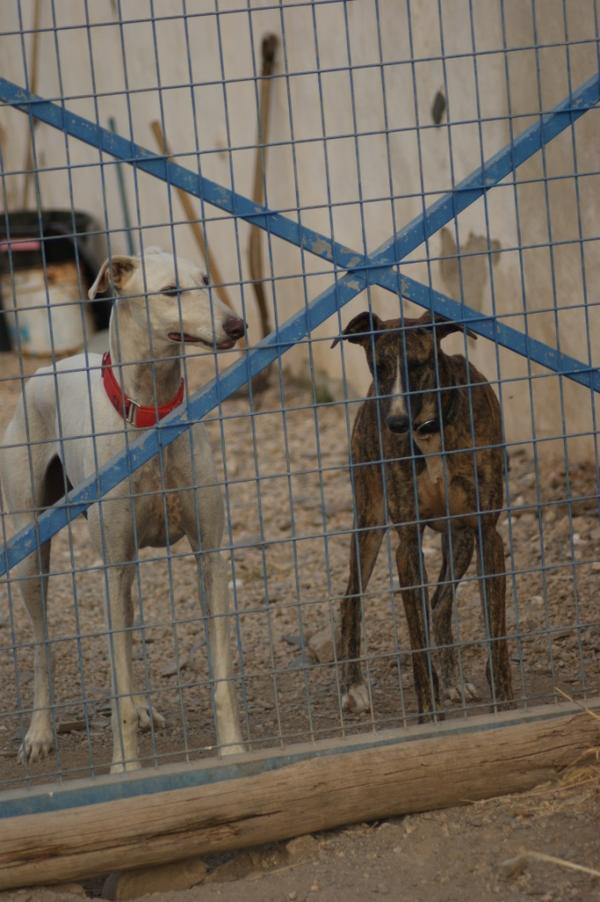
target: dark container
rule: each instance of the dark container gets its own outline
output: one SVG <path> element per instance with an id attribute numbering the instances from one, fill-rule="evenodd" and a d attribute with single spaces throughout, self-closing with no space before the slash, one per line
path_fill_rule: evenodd
<path id="1" fill-rule="evenodd" d="M 93 282 L 100 266 L 106 255 L 105 237 L 97 222 L 86 213 L 68 210 L 47 210 L 40 214 L 36 211 L 18 211 L 0 216 L 0 274 L 18 270 L 43 268 L 48 264 L 64 263 L 70 261 L 78 264 L 84 293 Z M 105 299 L 98 299 L 92 305 L 92 315 L 97 330 L 107 328 L 112 303 Z M 0 315 L 0 350 L 10 350 L 10 336 L 3 315 Z M 0 309 L 3 300 L 0 296 Z"/>

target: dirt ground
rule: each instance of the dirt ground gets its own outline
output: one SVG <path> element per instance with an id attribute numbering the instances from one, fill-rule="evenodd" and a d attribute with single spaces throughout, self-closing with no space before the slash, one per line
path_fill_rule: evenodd
<path id="1" fill-rule="evenodd" d="M 334 623 L 338 599 L 345 589 L 353 502 L 347 468 L 348 438 L 356 407 L 314 398 L 308 387 L 277 379 L 251 417 L 247 397 L 230 400 L 210 428 L 215 454 L 224 446 L 231 588 L 237 615 L 235 633 L 243 727 L 249 746 L 260 748 L 409 724 L 416 720 L 407 631 L 392 564 L 393 542 L 385 542 L 365 600 L 364 650 L 374 709 L 370 717 L 341 715 L 336 669 L 318 641 L 320 631 Z M 600 898 L 600 884 L 587 875 L 535 861 L 510 877 L 498 866 L 523 848 L 554 854 L 593 868 L 599 866 L 597 786 L 579 794 L 573 806 L 535 796 L 479 803 L 466 808 L 351 828 L 316 837 L 316 857 L 270 872 L 268 850 L 246 861 L 251 872 L 239 884 L 206 883 L 183 894 L 159 896 L 179 902 L 198 899 L 338 899 L 342 890 L 349 901 L 387 895 L 418 899 L 553 899 Z M 531 444 L 511 449 L 507 504 L 512 510 L 501 517 L 508 573 L 507 607 L 515 690 L 521 705 L 556 700 L 558 687 L 573 696 L 593 695 L 600 688 L 600 619 L 597 602 L 600 531 L 594 463 L 546 471 L 538 467 Z M 105 771 L 110 759 L 109 670 L 103 620 L 103 567 L 87 541 L 86 523 L 81 518 L 54 540 L 50 587 L 50 632 L 56 658 L 57 755 L 23 770 L 15 760 L 31 703 L 32 655 L 30 626 L 14 584 L 0 584 L 0 789 Z M 167 720 L 167 728 L 142 738 L 144 761 L 151 764 L 209 755 L 215 740 L 210 713 L 195 565 L 184 540 L 171 550 L 147 549 L 141 551 L 136 590 L 139 600 L 134 649 L 138 681 Z M 476 574 L 473 564 L 458 592 L 454 624 L 462 672 L 478 688 L 481 700 L 448 707 L 449 718 L 486 712 L 489 696 L 484 674 L 485 654 Z M 16 358 L 3 354 L 0 363 L 0 430 L 13 412 L 18 390 Z M 423 548 L 430 581 L 434 581 L 441 562 L 438 536 L 428 533 Z M 38 890 L 14 898 L 43 899 Z M 281 848 L 272 859 L 282 867 Z"/>

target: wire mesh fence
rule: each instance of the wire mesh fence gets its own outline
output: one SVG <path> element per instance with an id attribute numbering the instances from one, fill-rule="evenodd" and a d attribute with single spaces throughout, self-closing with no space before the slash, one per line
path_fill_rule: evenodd
<path id="1" fill-rule="evenodd" d="M 107 2 L 15 2 L 3 8 L 0 41 L 6 79 L 0 79 L 2 372 L 2 482 L 3 580 L 0 599 L 0 664 L 5 689 L 0 710 L 0 788 L 152 765 L 382 730 L 540 704 L 599 691 L 600 626 L 594 592 L 598 576 L 598 369 L 594 366 L 598 245 L 598 12 L 595 2 L 461 3 L 323 0 L 309 3 Z"/>

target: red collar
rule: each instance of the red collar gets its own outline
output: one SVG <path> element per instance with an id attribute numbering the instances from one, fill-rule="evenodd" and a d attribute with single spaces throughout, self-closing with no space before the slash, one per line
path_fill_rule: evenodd
<path id="1" fill-rule="evenodd" d="M 113 372 L 110 353 L 108 350 L 102 357 L 102 376 L 104 387 L 108 397 L 116 411 L 129 423 L 138 428 L 151 427 L 182 403 L 184 396 L 184 382 L 183 377 L 176 395 L 170 402 L 160 407 L 140 405 L 124 394 Z"/>

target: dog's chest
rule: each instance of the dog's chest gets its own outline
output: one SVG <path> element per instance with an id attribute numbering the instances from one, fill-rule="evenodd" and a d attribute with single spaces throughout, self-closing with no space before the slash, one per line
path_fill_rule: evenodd
<path id="1" fill-rule="evenodd" d="M 136 505 L 138 536 L 140 546 L 164 547 L 175 543 L 184 535 L 183 498 L 181 492 L 165 484 L 164 474 L 157 459 L 153 459 L 142 468 L 136 489 L 139 501 Z"/>
<path id="2" fill-rule="evenodd" d="M 430 525 L 441 529 L 445 528 L 447 516 L 460 517 L 472 513 L 472 507 L 462 479 L 457 478 L 456 466 L 457 462 L 456 456 L 441 454 L 441 439 L 437 433 L 426 439 L 420 437 L 419 446 L 424 456 L 425 466 L 417 477 L 418 503 L 419 501 L 418 518 L 432 521 Z"/>

